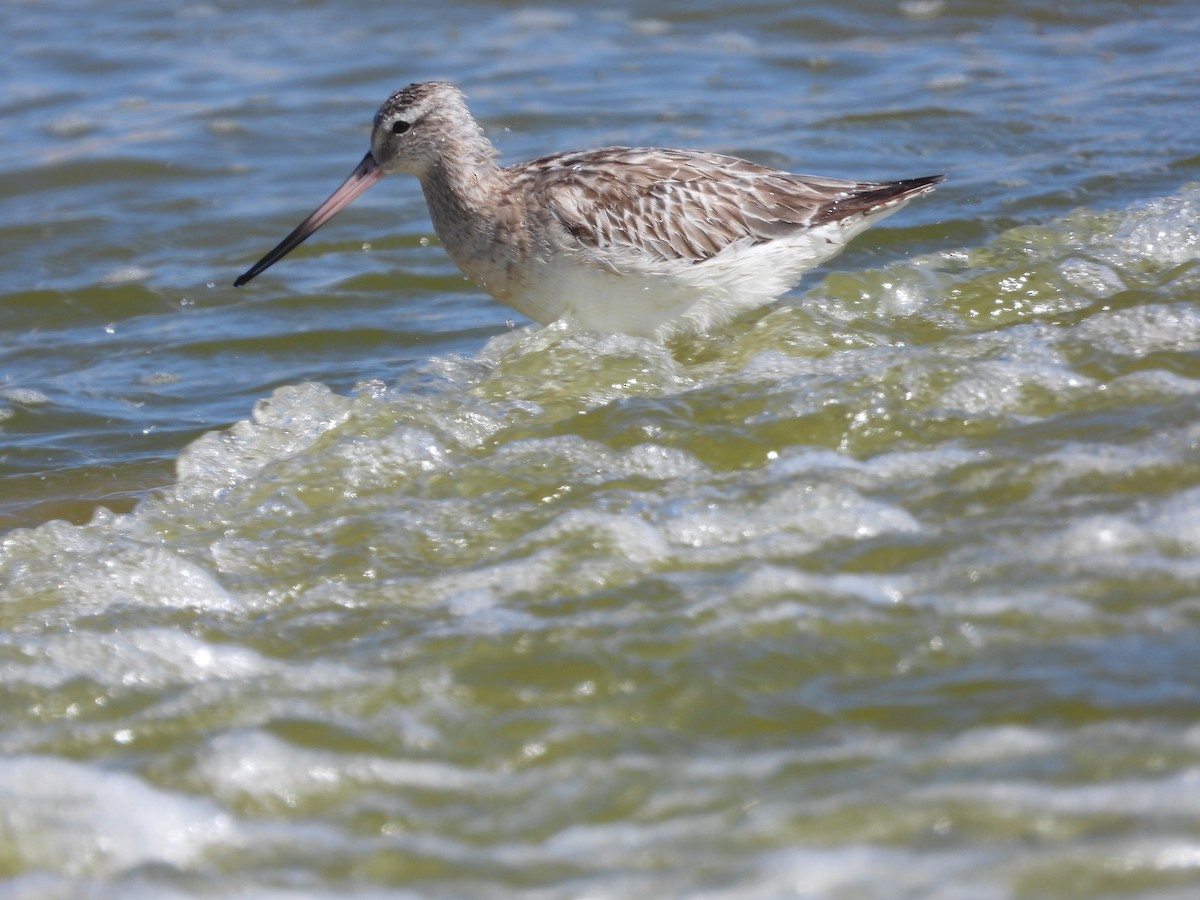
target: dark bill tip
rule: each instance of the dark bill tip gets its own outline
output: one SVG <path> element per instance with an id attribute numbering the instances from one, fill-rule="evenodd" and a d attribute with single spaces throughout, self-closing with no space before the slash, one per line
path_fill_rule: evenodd
<path id="1" fill-rule="evenodd" d="M 384 174 L 369 151 L 348 178 L 311 214 L 286 237 L 253 266 L 235 280 L 234 287 L 241 287 L 289 253 L 379 180 Z"/>

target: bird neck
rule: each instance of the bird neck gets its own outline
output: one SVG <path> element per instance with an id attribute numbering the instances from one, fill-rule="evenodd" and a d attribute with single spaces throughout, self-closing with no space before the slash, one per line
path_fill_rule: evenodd
<path id="1" fill-rule="evenodd" d="M 455 233 L 463 229 L 464 223 L 479 222 L 487 218 L 483 214 L 498 190 L 503 171 L 495 163 L 498 152 L 481 134 L 479 141 L 446 149 L 444 153 L 419 177 L 434 227 L 442 241 L 447 244 L 462 240 L 463 236 Z"/>

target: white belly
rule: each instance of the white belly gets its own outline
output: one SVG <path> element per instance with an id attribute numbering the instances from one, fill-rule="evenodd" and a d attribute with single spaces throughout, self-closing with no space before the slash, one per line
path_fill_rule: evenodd
<path id="1" fill-rule="evenodd" d="M 736 242 L 704 262 L 656 260 L 633 248 L 614 248 L 587 254 L 564 248 L 537 258 L 514 258 L 493 246 L 485 248 L 446 247 L 464 272 L 497 299 L 542 324 L 568 318 L 583 329 L 664 339 L 676 334 L 699 333 L 721 325 L 743 312 L 767 304 L 789 290 L 807 270 L 837 255 L 856 234 L 905 205 L 901 203 L 866 216 L 856 216 L 764 243 Z"/>
<path id="2" fill-rule="evenodd" d="M 623 333 L 663 339 L 676 334 L 702 332 L 723 324 L 742 312 L 767 304 L 789 290 L 806 271 L 840 253 L 847 241 L 870 223 L 855 221 L 850 228 L 836 222 L 792 237 L 761 244 L 741 243 L 731 245 L 716 256 L 701 263 L 654 261 L 648 264 L 633 256 L 609 256 L 612 265 L 603 267 L 564 255 L 522 271 L 522 283 L 501 300 L 521 313 L 545 324 L 565 317 L 586 330 Z"/>

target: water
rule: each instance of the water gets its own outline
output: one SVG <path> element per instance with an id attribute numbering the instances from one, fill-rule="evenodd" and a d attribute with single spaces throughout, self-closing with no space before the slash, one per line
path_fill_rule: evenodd
<path id="1" fill-rule="evenodd" d="M 1200 886 L 1200 134 L 1195 118 L 1200 18 L 1189 4 L 838 3 L 620 4 L 601 10 L 450 2 L 427 9 L 368 4 L 5 6 L 0 159 L 0 525 L 0 894 L 7 897 L 1099 897 L 1192 898 Z M 362 155 L 372 110 L 394 88 L 429 77 L 458 81 L 508 159 L 611 143 L 698 146 L 839 177 L 897 178 L 947 170 L 950 181 L 867 234 L 784 301 L 708 338 L 670 343 L 531 327 L 463 281 L 433 241 L 416 183 L 390 178 L 282 264 L 240 291 L 229 283 L 329 193 Z"/>

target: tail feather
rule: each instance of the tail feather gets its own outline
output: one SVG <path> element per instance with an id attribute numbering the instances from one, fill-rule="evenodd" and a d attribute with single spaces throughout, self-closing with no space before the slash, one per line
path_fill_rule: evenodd
<path id="1" fill-rule="evenodd" d="M 817 225 L 840 221 L 856 214 L 866 215 L 879 209 L 894 206 L 933 189 L 933 187 L 945 180 L 945 176 L 940 174 L 864 186 L 863 190 L 848 195 L 835 201 L 819 211 L 812 224 Z"/>

